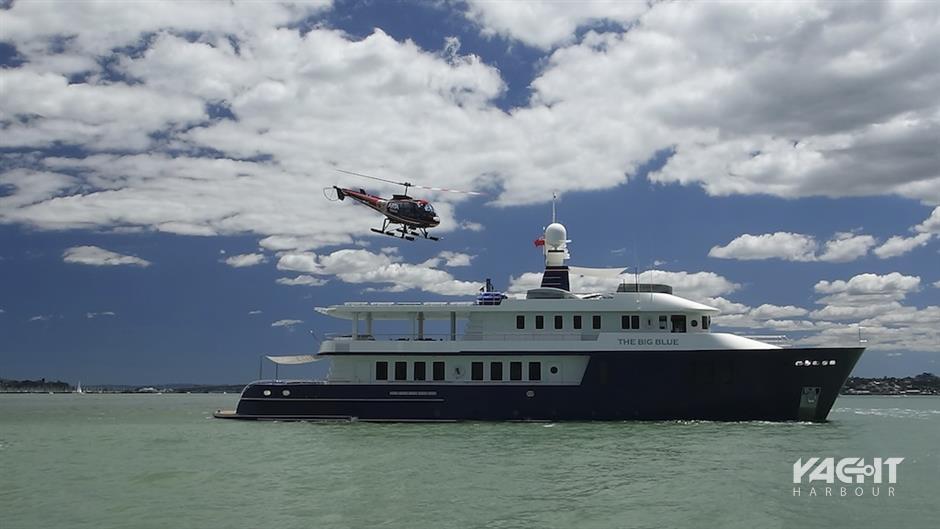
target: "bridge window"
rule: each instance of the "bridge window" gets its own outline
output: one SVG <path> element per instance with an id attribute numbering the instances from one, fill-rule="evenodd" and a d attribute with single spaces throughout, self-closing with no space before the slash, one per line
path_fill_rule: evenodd
<path id="1" fill-rule="evenodd" d="M 519 329 L 524 329 L 525 327 L 525 316 L 523 315 L 517 315 L 516 318 L 516 328 Z"/>
<path id="2" fill-rule="evenodd" d="M 522 362 L 510 362 L 510 379 L 515 381 L 522 380 Z"/>
<path id="3" fill-rule="evenodd" d="M 482 381 L 483 379 L 483 362 L 472 362 L 472 368 L 471 379 L 477 381 L 477 380 Z"/>
<path id="4" fill-rule="evenodd" d="M 395 362 L 395 380 L 400 381 L 407 380 L 407 362 Z"/>
<path id="5" fill-rule="evenodd" d="M 710 326 L 710 316 L 703 316 L 702 319 L 702 329 L 704 330 L 708 330 Z"/>
<path id="6" fill-rule="evenodd" d="M 573 328 L 576 329 L 581 329 L 582 327 L 582 316 L 580 315 L 574 315 L 573 318 Z"/>
<path id="7" fill-rule="evenodd" d="M 495 381 L 499 381 L 503 379 L 503 366 L 502 362 L 490 362 L 490 380 Z"/>
<path id="8" fill-rule="evenodd" d="M 377 361 L 375 367 L 375 376 L 376 380 L 388 380 L 388 362 L 384 361 Z"/>
<path id="9" fill-rule="evenodd" d="M 664 330 L 667 328 L 667 316 L 663 315 L 659 315 L 659 329 Z"/>
<path id="10" fill-rule="evenodd" d="M 414 380 L 418 381 L 422 381 L 426 380 L 426 362 L 414 362 L 413 369 L 413 376 Z"/>
<path id="11" fill-rule="evenodd" d="M 536 329 L 544 329 L 544 316 L 542 315 L 536 315 L 535 318 L 535 325 Z"/>
<path id="12" fill-rule="evenodd" d="M 555 315 L 554 318 L 554 328 L 557 329 L 562 329 L 563 327 L 563 319 L 562 315 Z"/>
<path id="13" fill-rule="evenodd" d="M 672 332 L 677 333 L 682 333 L 686 332 L 686 315 L 671 315 L 672 325 Z"/>
<path id="14" fill-rule="evenodd" d="M 621 315 L 621 325 L 622 329 L 640 329 L 640 321 L 638 315 Z"/>
<path id="15" fill-rule="evenodd" d="M 541 362 L 529 362 L 528 366 L 529 374 L 528 381 L 537 381 L 541 380 Z"/>
<path id="16" fill-rule="evenodd" d="M 593 315 L 592 320 L 592 325 L 593 329 L 600 329 L 601 327 L 601 316 L 599 315 Z"/>
<path id="17" fill-rule="evenodd" d="M 433 373 L 433 380 L 437 381 L 441 381 L 445 379 L 445 363 L 442 361 L 436 361 L 432 363 Z"/>

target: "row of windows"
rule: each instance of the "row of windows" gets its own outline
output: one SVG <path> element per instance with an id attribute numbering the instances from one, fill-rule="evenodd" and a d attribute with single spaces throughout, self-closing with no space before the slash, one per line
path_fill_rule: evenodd
<path id="1" fill-rule="evenodd" d="M 393 363 L 394 376 L 393 381 L 408 381 L 408 363 L 404 361 L 397 361 Z M 523 361 L 510 361 L 509 366 L 508 381 L 522 381 L 523 367 Z M 504 380 L 504 374 L 503 361 L 489 362 L 490 372 L 489 380 L 494 381 Z M 389 361 L 376 361 L 375 366 L 375 380 L 389 380 Z M 417 361 L 413 363 L 412 380 L 419 381 L 426 381 L 426 366 L 427 362 Z M 434 361 L 432 365 L 432 381 L 445 381 L 445 361 Z M 542 371 L 541 362 L 528 362 L 528 381 L 540 381 Z M 471 362 L 471 381 L 484 380 L 484 362 Z M 552 365 L 551 374 L 558 374 L 558 368 Z"/>
<path id="2" fill-rule="evenodd" d="M 629 315 L 623 314 L 621 318 L 621 329 L 628 330 L 636 330 L 641 328 L 639 315 Z M 683 315 L 672 315 L 672 332 L 686 332 L 686 323 L 687 317 Z M 545 317 L 541 315 L 535 315 L 534 320 L 535 329 L 540 330 L 545 329 Z M 523 315 L 516 315 L 516 329 L 526 329 L 527 316 Z M 564 317 L 560 315 L 553 315 L 554 329 L 561 330 L 564 326 Z M 572 315 L 572 329 L 582 329 L 582 315 Z M 670 317 L 666 315 L 659 315 L 658 320 L 660 330 L 666 330 Z M 600 330 L 602 321 L 600 315 L 593 315 L 591 319 L 592 329 Z M 710 316 L 701 316 L 702 329 L 707 330 L 710 325 Z M 697 327 L 699 323 L 699 318 L 691 318 L 690 323 L 692 327 Z M 648 320 L 647 324 L 652 327 L 652 320 Z"/>

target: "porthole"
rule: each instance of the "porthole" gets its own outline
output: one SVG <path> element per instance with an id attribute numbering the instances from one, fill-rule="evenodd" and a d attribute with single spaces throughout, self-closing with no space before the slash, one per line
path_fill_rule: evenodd
<path id="1" fill-rule="evenodd" d="M 690 323 L 692 327 L 696 327 L 698 326 L 698 322 L 696 319 L 692 319 Z"/>
<path id="2" fill-rule="evenodd" d="M 267 389 L 266 388 L 263 392 L 264 397 L 265 396 L 269 396 L 271 395 L 271 391 Z"/>
<path id="3" fill-rule="evenodd" d="M 836 364 L 836 361 L 834 360 L 830 360 L 829 363 L 830 366 L 832 366 Z"/>
<path id="4" fill-rule="evenodd" d="M 803 366 L 803 361 L 799 360 L 795 362 L 795 366 Z"/>
<path id="5" fill-rule="evenodd" d="M 535 396 L 535 392 L 532 390 L 528 390 L 526 393 L 526 397 L 531 398 Z"/>
<path id="6" fill-rule="evenodd" d="M 824 360 L 821 363 L 822 366 L 826 366 L 828 365 L 828 361 Z"/>
<path id="7" fill-rule="evenodd" d="M 804 365 L 808 365 L 807 366 L 811 365 L 811 361 L 807 359 L 808 360 L 804 360 Z"/>
<path id="8" fill-rule="evenodd" d="M 817 361 L 813 361 L 812 364 L 814 366 L 818 366 L 819 364 L 819 362 Z"/>
<path id="9" fill-rule="evenodd" d="M 553 374 L 553 375 L 558 373 L 558 369 L 557 366 L 551 366 L 550 369 L 550 373 Z"/>
<path id="10" fill-rule="evenodd" d="M 282 391 L 282 395 L 286 397 L 289 396 L 290 396 L 291 392 L 289 391 L 291 390 L 285 389 Z"/>

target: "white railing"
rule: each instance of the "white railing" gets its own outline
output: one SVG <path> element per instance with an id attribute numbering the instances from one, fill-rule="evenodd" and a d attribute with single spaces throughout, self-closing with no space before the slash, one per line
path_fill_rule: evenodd
<path id="1" fill-rule="evenodd" d="M 471 332 L 456 336 L 456 341 L 488 341 L 493 340 L 512 341 L 597 341 L 598 333 L 487 333 Z M 411 341 L 415 342 L 432 341 L 452 341 L 450 333 L 426 333 L 421 337 L 408 333 L 359 334 L 355 338 L 351 334 L 329 333 L 325 334 L 326 340 L 345 341 Z"/>

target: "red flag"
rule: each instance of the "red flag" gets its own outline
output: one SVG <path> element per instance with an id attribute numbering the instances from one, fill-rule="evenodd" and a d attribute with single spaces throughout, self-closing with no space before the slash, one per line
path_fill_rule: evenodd
<path id="1" fill-rule="evenodd" d="M 535 240 L 534 239 L 534 244 L 537 248 L 538 247 L 544 246 L 545 242 L 545 241 L 544 237 L 541 237 Z"/>

